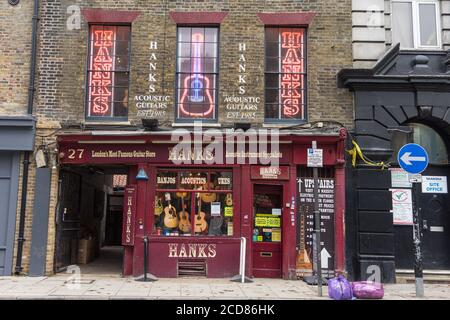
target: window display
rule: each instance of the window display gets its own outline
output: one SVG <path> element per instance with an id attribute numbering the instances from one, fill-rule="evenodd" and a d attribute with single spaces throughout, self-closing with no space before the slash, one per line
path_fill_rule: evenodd
<path id="1" fill-rule="evenodd" d="M 155 233 L 158 235 L 171 236 L 233 236 L 233 220 L 232 171 L 194 170 L 159 170 L 157 174 L 157 188 L 154 203 Z"/>

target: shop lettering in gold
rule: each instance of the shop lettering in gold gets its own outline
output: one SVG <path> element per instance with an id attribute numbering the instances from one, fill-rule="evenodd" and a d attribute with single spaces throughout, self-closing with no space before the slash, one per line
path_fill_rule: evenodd
<path id="1" fill-rule="evenodd" d="M 125 151 L 117 150 L 119 151 L 109 150 L 100 150 L 96 151 L 92 151 L 91 153 L 91 157 L 94 158 L 154 158 L 156 157 L 156 153 L 148 150 L 139 150 Z"/>
<path id="2" fill-rule="evenodd" d="M 169 253 L 168 257 L 171 258 L 212 258 L 216 257 L 217 253 L 216 248 L 216 244 L 183 244 L 169 243 Z"/>
<path id="3" fill-rule="evenodd" d="M 176 177 L 164 177 L 158 176 L 157 179 L 157 184 L 175 184 L 176 182 Z"/>

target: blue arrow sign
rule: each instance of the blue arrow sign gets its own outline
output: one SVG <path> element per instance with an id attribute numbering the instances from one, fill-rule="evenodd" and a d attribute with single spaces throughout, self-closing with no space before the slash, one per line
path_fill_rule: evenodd
<path id="1" fill-rule="evenodd" d="M 397 159 L 400 166 L 407 172 L 413 174 L 418 174 L 423 172 L 427 168 L 429 161 L 428 155 L 425 149 L 421 146 L 417 144 L 406 144 L 399 150 Z"/>

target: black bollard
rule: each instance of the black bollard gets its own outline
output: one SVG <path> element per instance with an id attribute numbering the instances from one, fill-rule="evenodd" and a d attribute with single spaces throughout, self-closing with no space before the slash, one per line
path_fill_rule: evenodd
<path id="1" fill-rule="evenodd" d="M 143 277 L 136 279 L 136 281 L 148 282 L 151 281 L 157 281 L 158 279 L 153 275 L 148 273 L 148 236 L 144 236 L 143 243 L 144 241 L 144 273 Z"/>

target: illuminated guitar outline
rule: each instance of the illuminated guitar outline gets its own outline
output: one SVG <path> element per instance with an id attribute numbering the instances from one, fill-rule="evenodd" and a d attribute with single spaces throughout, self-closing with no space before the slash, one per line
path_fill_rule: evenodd
<path id="1" fill-rule="evenodd" d="M 200 53 L 202 52 L 202 46 L 204 43 L 204 39 L 202 34 L 198 33 L 194 33 L 192 36 L 192 43 L 194 54 L 192 68 L 192 72 L 190 76 L 185 78 L 184 83 L 184 91 L 180 100 L 180 106 L 181 112 L 188 116 L 195 117 L 205 117 L 209 115 L 214 110 L 215 104 L 211 95 L 210 90 L 210 82 L 209 78 L 199 73 L 202 71 L 202 65 Z M 184 106 L 188 97 L 191 102 L 203 102 L 205 99 L 205 97 L 200 95 L 200 91 L 203 89 L 207 96 L 209 104 L 209 109 L 205 112 L 187 112 Z M 193 95 L 189 96 L 189 87 L 193 93 Z M 203 81 L 206 83 L 206 90 L 205 87 Z"/>

